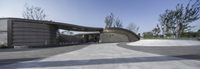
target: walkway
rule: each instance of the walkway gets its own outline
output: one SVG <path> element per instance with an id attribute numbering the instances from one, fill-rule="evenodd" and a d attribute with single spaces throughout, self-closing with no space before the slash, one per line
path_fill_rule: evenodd
<path id="1" fill-rule="evenodd" d="M 1 69 L 199 69 L 200 67 L 200 61 L 198 56 L 198 59 L 188 59 L 177 57 L 173 57 L 162 55 L 155 54 L 137 51 L 132 50 L 124 48 L 117 46 L 117 43 L 107 43 L 105 44 L 93 44 L 79 50 L 61 54 L 53 56 L 43 59 L 36 60 L 30 61 L 21 62 L 13 64 L 8 65 L 0 66 Z"/>

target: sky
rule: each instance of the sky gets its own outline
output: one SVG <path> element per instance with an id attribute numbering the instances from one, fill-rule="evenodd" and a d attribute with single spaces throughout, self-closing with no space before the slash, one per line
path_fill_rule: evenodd
<path id="1" fill-rule="evenodd" d="M 180 3 L 187 4 L 188 0 L 0 0 L 0 17 L 12 17 L 23 18 L 22 15 L 24 8 L 25 5 L 40 7 L 44 9 L 44 10 L 47 15 L 47 20 L 52 20 L 52 21 L 68 23 L 73 24 L 86 26 L 93 27 L 104 27 L 105 25 L 104 21 L 105 17 L 106 16 L 110 14 L 111 12 L 123 22 L 123 26 L 126 27 L 129 23 L 133 23 L 140 27 L 139 32 L 144 32 L 151 31 L 155 26 L 156 28 L 156 24 L 159 24 L 159 15 L 163 13 L 167 9 L 175 9 L 176 4 Z M 192 24 L 194 26 L 197 26 L 193 29 L 196 30 L 200 28 L 200 19 Z"/>

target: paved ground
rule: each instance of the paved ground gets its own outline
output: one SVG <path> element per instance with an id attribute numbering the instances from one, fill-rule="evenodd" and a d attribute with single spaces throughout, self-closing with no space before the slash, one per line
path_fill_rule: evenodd
<path id="1" fill-rule="evenodd" d="M 196 57 L 196 59 L 192 59 L 179 57 L 173 57 L 144 52 L 123 48 L 119 46 L 117 46 L 117 43 L 110 43 L 106 44 L 96 44 L 90 45 L 79 50 L 65 53 L 60 54 L 46 58 L 37 60 L 28 61 L 16 63 L 8 65 L 0 66 L 1 69 L 199 69 L 200 67 L 200 61 L 199 59 L 200 57 L 194 56 L 192 57 Z"/>
<path id="2" fill-rule="evenodd" d="M 59 47 L 43 48 L 31 48 L 27 49 L 29 48 L 25 49 L 0 49 L 0 66 L 2 65 L 15 63 L 21 61 L 28 61 L 32 60 L 45 58 L 48 57 L 59 54 L 64 53 L 70 52 L 73 51 L 84 48 L 85 47 L 89 45 L 74 45 L 76 46 L 71 46 Z"/>
<path id="3" fill-rule="evenodd" d="M 147 40 L 142 40 L 134 42 L 128 43 L 128 45 L 139 46 L 200 46 L 200 41 L 194 40 L 169 40 L 155 39 L 154 40 L 150 39 L 145 39 Z"/>
<path id="4" fill-rule="evenodd" d="M 154 53 L 164 55 L 176 56 L 179 55 L 189 55 L 187 54 L 193 55 L 191 54 L 196 55 L 196 54 L 200 55 L 200 41 L 194 40 L 164 40 L 158 39 L 160 40 L 140 40 L 138 41 L 125 44 L 123 44 L 120 46 L 128 49 L 132 49 L 133 50 L 146 52 L 150 53 Z"/>

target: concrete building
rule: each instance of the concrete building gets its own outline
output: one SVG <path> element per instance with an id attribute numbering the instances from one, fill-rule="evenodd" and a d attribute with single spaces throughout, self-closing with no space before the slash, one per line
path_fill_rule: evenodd
<path id="1" fill-rule="evenodd" d="M 55 45 L 57 44 L 56 37 L 56 36 L 58 29 L 70 30 L 79 31 L 102 31 L 103 29 L 104 28 L 99 28 L 87 27 L 75 25 L 64 23 L 48 21 L 30 20 L 26 19 L 14 18 L 1 18 L 0 21 L 0 39 L 1 43 L 8 44 L 6 45 L 11 47 L 16 46 L 44 46 Z"/>
<path id="2" fill-rule="evenodd" d="M 100 38 L 101 42 L 113 42 L 130 41 L 134 41 L 139 40 L 139 37 L 133 33 L 129 33 L 131 32 L 123 29 L 107 29 L 91 27 L 80 26 L 71 24 L 58 22 L 48 21 L 35 20 L 16 18 L 0 18 L 0 43 L 3 44 L 4 44 L 9 47 L 20 46 L 54 46 L 59 44 L 57 39 L 57 35 L 58 29 L 69 30 L 75 31 L 94 32 L 101 32 L 98 34 L 103 34 L 101 35 L 95 36 L 95 38 Z M 107 37 L 107 35 L 111 34 L 115 36 L 115 37 Z M 89 39 L 89 36 L 88 38 L 86 37 L 85 39 Z M 119 38 L 114 38 L 117 37 L 118 37 L 119 35 Z M 87 35 L 86 33 L 85 37 Z M 109 41 L 106 40 L 109 39 Z M 109 34 L 107 33 L 110 32 Z M 91 38 L 90 40 L 92 40 Z M 119 31 L 116 31 L 117 30 Z M 114 33 L 116 34 L 113 34 Z"/>

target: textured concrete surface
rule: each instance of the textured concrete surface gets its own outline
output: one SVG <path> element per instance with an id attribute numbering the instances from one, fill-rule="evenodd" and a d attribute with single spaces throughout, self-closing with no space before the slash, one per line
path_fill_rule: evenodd
<path id="1" fill-rule="evenodd" d="M 146 52 L 150 53 L 154 53 L 164 55 L 176 56 L 177 55 L 200 55 L 200 41 L 192 40 L 140 40 L 140 41 L 128 43 L 126 44 L 121 44 L 120 46 L 125 48 L 134 50 Z"/>
<path id="2" fill-rule="evenodd" d="M 106 43 L 107 41 L 107 43 L 110 42 L 129 42 L 128 36 L 123 34 L 115 33 L 103 33 L 101 34 L 100 35 L 100 42 Z"/>
<path id="3" fill-rule="evenodd" d="M 84 48 L 79 50 L 61 54 L 57 55 L 42 59 L 29 61 L 21 62 L 13 64 L 8 65 L 0 66 L 0 68 L 5 69 L 199 69 L 200 67 L 200 62 L 199 57 L 193 56 L 196 58 L 194 59 L 191 58 L 191 59 L 179 57 L 175 57 L 162 55 L 154 54 L 145 52 L 137 51 L 132 50 L 124 48 L 117 46 L 117 43 L 110 43 L 106 44 L 96 44 L 90 45 Z"/>
<path id="4" fill-rule="evenodd" d="M 60 47 L 44 48 L 34 48 L 18 49 L 0 49 L 0 66 L 3 65 L 10 64 L 22 61 L 28 61 L 36 59 L 40 59 L 48 57 L 59 54 L 64 53 L 70 52 L 73 51 L 80 49 L 81 49 L 87 46 L 88 45 L 76 45 L 74 46 L 70 46 Z M 1 66 L 0 68 L 1 69 Z"/>
<path id="5" fill-rule="evenodd" d="M 151 39 L 147 39 L 145 40 L 140 40 L 135 42 L 127 43 L 127 45 L 138 46 L 200 46 L 200 41 L 194 40 L 163 40 L 159 39 L 155 40 L 157 39 L 153 40 Z"/>

